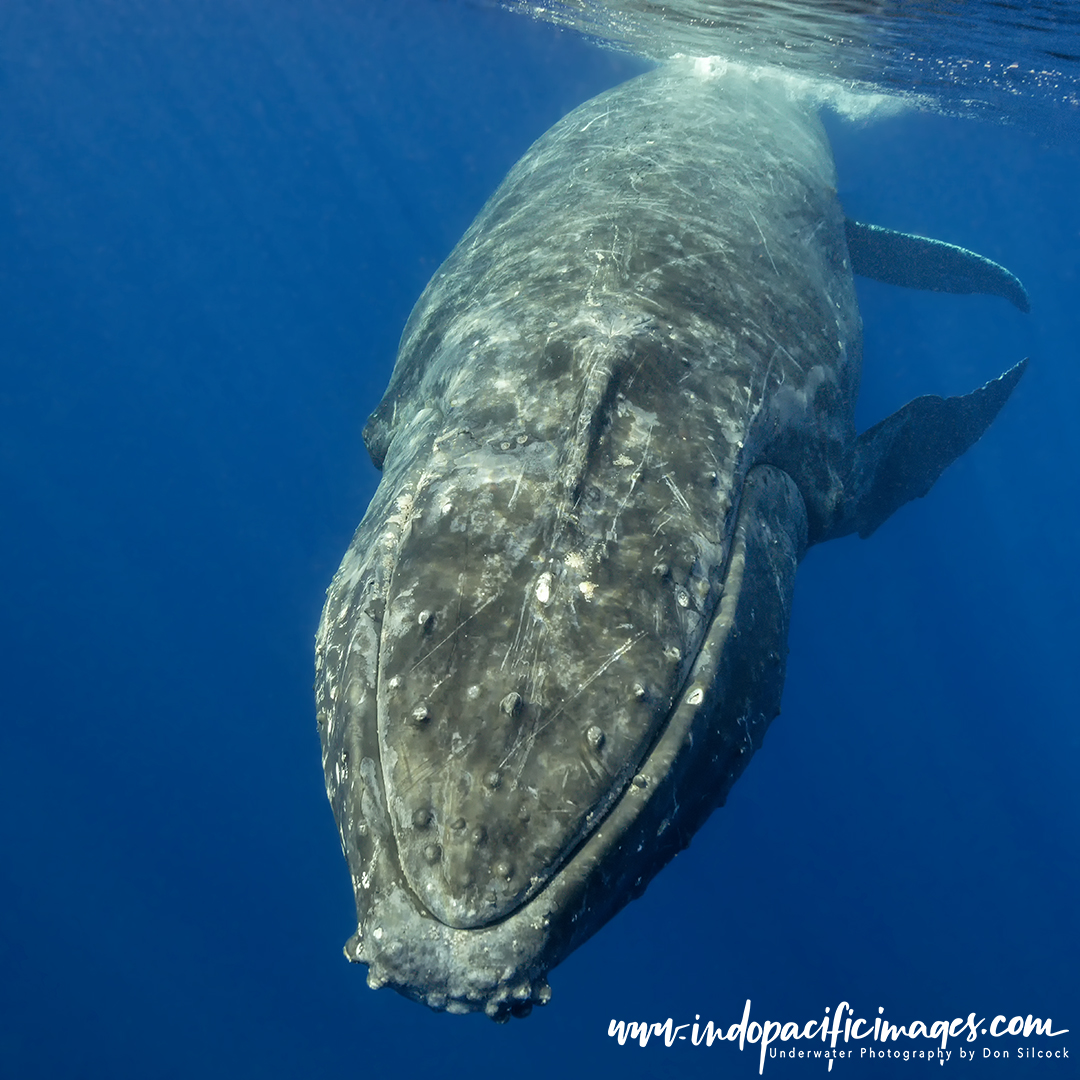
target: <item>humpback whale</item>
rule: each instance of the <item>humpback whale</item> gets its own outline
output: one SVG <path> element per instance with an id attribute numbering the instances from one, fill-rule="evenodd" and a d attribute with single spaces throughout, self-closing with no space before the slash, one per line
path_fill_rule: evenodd
<path id="1" fill-rule="evenodd" d="M 407 323 L 387 392 L 363 434 L 382 479 L 329 590 L 316 641 L 316 701 L 326 786 L 354 887 L 358 922 L 345 956 L 367 965 L 370 986 L 389 986 L 435 1009 L 518 1017 L 549 998 L 548 972 L 637 895 L 723 802 L 780 710 L 795 569 L 809 546 L 854 532 L 867 537 L 902 504 L 927 492 L 944 469 L 983 435 L 1019 380 L 1023 363 L 962 398 L 920 397 L 860 435 L 853 422 L 863 356 L 853 272 L 916 288 L 997 294 L 1026 310 L 1024 287 L 1007 270 L 960 247 L 846 220 L 838 199 L 831 150 L 813 105 L 795 99 L 779 79 L 691 61 L 647 72 L 577 108 L 537 141 L 512 170 L 426 288 Z"/>

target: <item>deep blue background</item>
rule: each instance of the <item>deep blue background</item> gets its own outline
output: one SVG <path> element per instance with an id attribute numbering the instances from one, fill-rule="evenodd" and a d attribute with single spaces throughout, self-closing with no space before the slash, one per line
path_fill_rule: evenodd
<path id="1" fill-rule="evenodd" d="M 1080 162 L 1066 137 L 917 115 L 859 126 L 831 122 L 844 202 L 851 215 L 964 243 L 1006 263 L 1026 280 L 1034 310 L 1025 318 L 997 299 L 941 297 L 861 283 L 867 358 L 859 420 L 866 426 L 921 392 L 964 393 L 1028 353 L 1032 370 L 984 441 L 868 542 L 847 539 L 811 552 L 799 576 L 784 713 L 727 805 L 638 901 L 552 975 L 553 1003 L 521 1024 L 437 1016 L 386 991 L 373 993 L 339 950 L 353 927 L 351 890 L 322 786 L 311 694 L 313 637 L 324 591 L 376 482 L 359 433 L 391 370 L 398 334 L 421 288 L 514 160 L 564 112 L 638 69 L 633 62 L 521 18 L 456 2 L 5 0 L 0 18 L 0 1077 L 495 1076 L 754 1076 L 751 1051 L 617 1048 L 605 1033 L 610 1017 L 736 1020 L 749 996 L 757 1018 L 807 1019 L 846 998 L 860 1015 L 894 1019 L 1033 1013 L 1080 1032 L 1078 979 L 1078 493 L 1080 370 Z M 908 1075 L 925 1064 L 836 1065 L 837 1075 Z M 825 1066 L 772 1062 L 767 1075 L 817 1075 Z"/>

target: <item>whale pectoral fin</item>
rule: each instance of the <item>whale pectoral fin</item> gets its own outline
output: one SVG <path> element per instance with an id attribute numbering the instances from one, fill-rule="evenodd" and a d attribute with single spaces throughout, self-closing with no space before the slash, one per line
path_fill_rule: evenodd
<path id="1" fill-rule="evenodd" d="M 1028 296 L 1020 280 L 1000 264 L 961 247 L 941 241 L 845 219 L 845 230 L 853 273 L 885 283 L 926 290 L 963 294 L 978 293 L 1001 296 L 1025 313 L 1031 309 Z"/>
<path id="2" fill-rule="evenodd" d="M 859 436 L 855 445 L 851 467 L 845 485 L 845 492 L 832 525 L 821 539 L 830 539 L 856 532 L 865 539 L 901 506 L 913 499 L 925 496 L 945 469 L 980 438 L 1004 405 L 1028 365 L 1025 359 L 995 379 L 967 395 L 947 398 L 931 395 L 918 397 Z"/>

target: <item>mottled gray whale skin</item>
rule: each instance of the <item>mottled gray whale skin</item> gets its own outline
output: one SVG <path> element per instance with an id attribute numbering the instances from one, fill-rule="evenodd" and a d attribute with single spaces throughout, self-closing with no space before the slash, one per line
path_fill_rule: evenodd
<path id="1" fill-rule="evenodd" d="M 364 436 L 383 478 L 330 588 L 317 639 L 317 711 L 327 789 L 354 884 L 359 926 L 345 954 L 368 965 L 371 986 L 388 985 L 437 1009 L 521 1015 L 550 996 L 546 974 L 644 888 L 725 798 L 779 711 L 795 568 L 808 545 L 857 530 L 866 535 L 902 503 L 926 492 L 943 469 L 982 434 L 1019 378 L 1020 367 L 962 399 L 919 398 L 860 438 L 852 422 L 861 369 L 861 333 L 847 233 L 869 272 L 895 248 L 907 261 L 897 283 L 1027 298 L 1008 271 L 959 249 L 844 221 L 828 142 L 813 109 L 791 99 L 781 82 L 698 65 L 657 69 L 584 104 L 543 136 L 514 168 L 428 286 L 407 323 L 390 385 Z"/>

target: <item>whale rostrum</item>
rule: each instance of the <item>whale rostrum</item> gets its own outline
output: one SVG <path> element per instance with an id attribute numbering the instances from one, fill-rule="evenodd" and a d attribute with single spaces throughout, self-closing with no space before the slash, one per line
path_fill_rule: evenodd
<path id="1" fill-rule="evenodd" d="M 1022 364 L 963 398 L 920 397 L 860 436 L 853 427 L 861 364 L 861 327 L 852 272 L 918 288 L 999 294 L 1026 311 L 1025 290 L 1005 268 L 955 246 L 844 220 L 829 145 L 812 107 L 792 98 L 780 80 L 685 65 L 655 69 L 582 105 L 539 139 L 510 173 L 429 284 L 409 319 L 389 386 L 364 435 L 382 480 L 330 587 L 316 642 L 316 697 L 326 785 L 354 886 L 358 925 L 345 954 L 367 965 L 370 985 L 388 985 L 434 1008 L 520 1016 L 549 997 L 547 973 L 642 890 L 724 800 L 780 709 L 795 568 L 809 545 L 853 532 L 868 535 L 906 501 L 925 494 L 945 467 L 981 437 L 1020 378 Z"/>

